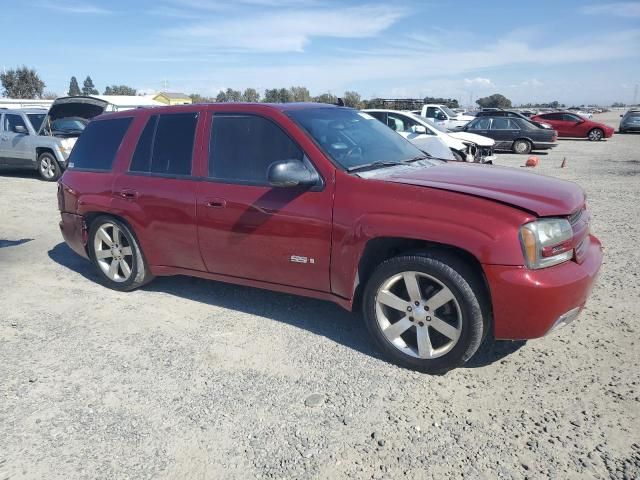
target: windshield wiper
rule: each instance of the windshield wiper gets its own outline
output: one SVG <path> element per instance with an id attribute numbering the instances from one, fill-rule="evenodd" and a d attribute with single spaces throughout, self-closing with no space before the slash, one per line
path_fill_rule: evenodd
<path id="1" fill-rule="evenodd" d="M 378 161 L 367 164 L 360 165 L 347 168 L 347 172 L 354 172 L 367 170 L 384 167 L 403 165 L 407 162 L 404 161 Z"/>

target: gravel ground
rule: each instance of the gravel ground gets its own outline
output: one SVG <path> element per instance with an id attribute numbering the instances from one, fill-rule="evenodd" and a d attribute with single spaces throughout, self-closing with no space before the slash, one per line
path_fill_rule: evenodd
<path id="1" fill-rule="evenodd" d="M 640 206 L 640 135 L 617 135 L 605 142 L 564 140 L 548 155 L 541 154 L 536 172 L 578 182 L 587 190 L 593 230 L 605 244 L 605 264 L 587 309 L 576 323 L 546 338 L 528 342 L 499 342 L 480 352 L 469 365 L 442 376 L 429 376 L 397 368 L 381 358 L 370 346 L 362 319 L 329 303 L 184 277 L 161 278 L 137 292 L 120 293 L 100 287 L 89 263 L 72 253 L 62 242 L 57 223 L 56 187 L 28 174 L 2 174 L 0 181 L 3 208 L 0 232 L 0 269 L 3 287 L 0 315 L 0 479 L 339 478 L 492 478 L 640 479 L 640 355 L 638 345 L 640 302 Z M 503 153 L 497 163 L 519 168 L 527 158 Z M 596 116 L 617 126 L 617 113 Z M 567 168 L 558 168 L 565 157 Z"/>

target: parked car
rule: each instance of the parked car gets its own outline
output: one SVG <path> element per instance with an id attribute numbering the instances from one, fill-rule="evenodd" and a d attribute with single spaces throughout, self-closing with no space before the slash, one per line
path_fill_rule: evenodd
<path id="1" fill-rule="evenodd" d="M 614 129 L 605 124 L 586 119 L 575 113 L 564 111 L 559 112 L 545 113 L 532 117 L 532 120 L 542 122 L 549 123 L 557 132 L 559 137 L 566 137 L 587 138 L 592 141 L 598 141 L 604 138 L 610 138 L 614 133 Z"/>
<path id="2" fill-rule="evenodd" d="M 516 111 L 497 109 L 491 111 L 487 110 L 484 110 L 477 113 L 476 117 L 484 117 L 488 116 L 493 117 L 500 117 L 519 118 L 529 122 L 539 128 L 553 129 L 553 128 L 550 124 L 543 122 L 539 122 L 535 121 L 521 113 Z"/>
<path id="3" fill-rule="evenodd" d="M 490 138 L 465 132 L 450 132 L 445 128 L 435 125 L 427 118 L 407 112 L 381 109 L 365 109 L 364 111 L 399 133 L 402 132 L 410 134 L 406 138 L 414 143 L 414 139 L 418 139 L 422 136 L 434 136 L 441 139 L 453 153 L 456 160 L 483 163 L 489 163 L 496 159 L 493 153 L 494 140 Z"/>
<path id="4" fill-rule="evenodd" d="M 537 127 L 527 120 L 515 117 L 514 118 L 504 117 L 479 117 L 472 121 L 467 126 L 463 127 L 464 131 L 489 137 L 495 139 L 495 150 L 510 150 L 516 153 L 523 154 L 527 154 L 533 150 L 542 150 L 554 148 L 557 144 L 557 133 L 553 130 Z"/>
<path id="5" fill-rule="evenodd" d="M 43 180 L 54 181 L 58 179 L 66 167 L 68 157 L 78 137 L 89 119 L 103 112 L 107 103 L 97 99 L 82 97 L 80 98 L 63 98 L 56 100 L 48 111 L 41 109 L 0 110 L 0 168 L 21 169 L 36 169 Z"/>
<path id="6" fill-rule="evenodd" d="M 426 104 L 422 107 L 421 116 L 432 120 L 434 124 L 442 126 L 449 129 L 454 129 L 465 125 L 475 117 L 473 117 L 455 112 L 444 105 L 430 104 Z"/>
<path id="7" fill-rule="evenodd" d="M 77 142 L 58 189 L 62 237 L 76 253 L 91 260 L 105 286 L 122 291 L 138 288 L 160 275 L 188 275 L 333 301 L 347 309 L 360 308 L 376 346 L 399 365 L 427 372 L 441 372 L 463 364 L 472 357 L 490 331 L 496 338 L 521 339 L 540 337 L 574 320 L 583 308 L 602 261 L 601 243 L 590 234 L 584 192 L 574 183 L 512 169 L 429 159 L 416 147 L 367 114 L 348 108 L 318 104 L 241 104 L 223 103 L 141 109 L 102 115 L 91 122 Z"/>
<path id="8" fill-rule="evenodd" d="M 640 110 L 628 110 L 624 115 L 620 115 L 621 119 L 619 127 L 619 133 L 625 133 L 629 132 L 640 131 Z"/>

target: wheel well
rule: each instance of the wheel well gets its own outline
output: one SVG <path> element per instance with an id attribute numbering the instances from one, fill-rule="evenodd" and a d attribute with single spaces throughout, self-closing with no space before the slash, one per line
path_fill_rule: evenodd
<path id="1" fill-rule="evenodd" d="M 46 147 L 37 147 L 36 150 L 36 155 L 38 159 L 42 153 L 49 153 L 53 155 L 55 160 L 55 155 L 54 151 L 50 148 Z"/>
<path id="2" fill-rule="evenodd" d="M 381 263 L 395 256 L 406 254 L 418 254 L 426 252 L 434 253 L 439 252 L 449 258 L 453 264 L 457 263 L 471 272 L 472 278 L 468 279 L 471 284 L 472 288 L 479 290 L 481 306 L 483 310 L 483 316 L 487 322 L 491 317 L 491 293 L 483 269 L 477 258 L 466 250 L 450 245 L 421 240 L 392 237 L 374 238 L 368 242 L 358 263 L 358 285 L 354 294 L 354 310 L 359 308 L 363 292 L 370 277 L 377 266 Z"/>
<path id="3" fill-rule="evenodd" d="M 85 228 L 88 234 L 95 219 L 101 216 L 106 216 L 111 217 L 125 224 L 134 236 L 139 245 L 139 241 L 136 232 L 129 222 L 124 218 L 118 215 L 108 212 L 95 211 L 97 212 L 90 212 L 83 215 L 84 219 Z M 89 256 L 91 255 L 87 242 L 85 246 L 86 251 Z"/>

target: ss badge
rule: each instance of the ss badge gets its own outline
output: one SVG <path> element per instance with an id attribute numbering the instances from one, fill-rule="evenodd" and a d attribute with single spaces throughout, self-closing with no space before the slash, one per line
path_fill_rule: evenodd
<path id="1" fill-rule="evenodd" d="M 306 264 L 309 263 L 314 264 L 315 262 L 314 258 L 309 258 L 305 256 L 292 255 L 289 260 L 294 263 L 302 263 Z"/>

